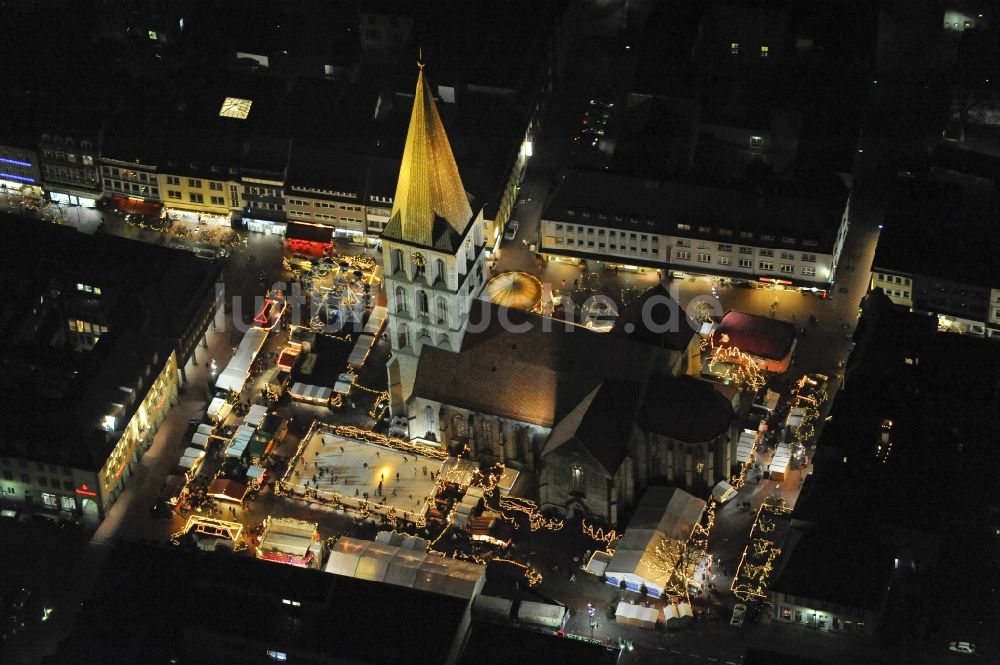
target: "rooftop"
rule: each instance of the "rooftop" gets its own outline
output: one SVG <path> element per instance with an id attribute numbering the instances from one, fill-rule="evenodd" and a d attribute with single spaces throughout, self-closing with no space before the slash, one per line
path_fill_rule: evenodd
<path id="1" fill-rule="evenodd" d="M 261 561 L 249 556 L 194 552 L 121 542 L 111 553 L 92 594 L 85 604 L 91 611 L 79 612 L 72 632 L 52 658 L 51 663 L 81 662 L 98 654 L 106 663 L 136 663 L 148 658 L 149 653 L 177 655 L 180 662 L 254 662 L 264 658 L 265 648 L 288 653 L 361 663 L 446 662 L 467 601 L 410 589 L 326 574 L 319 571 Z M 113 623 L 106 620 L 108 612 L 121 612 Z M 288 605 L 283 599 L 295 600 L 296 606 Z M 429 611 L 435 621 L 426 621 Z"/>
<path id="2" fill-rule="evenodd" d="M 0 387 L 6 394 L 5 413 L 38 424 L 32 427 L 16 427 L 0 444 L 0 454 L 95 470 L 101 468 L 118 437 L 97 427 L 111 403 L 124 403 L 121 386 L 139 387 L 136 404 L 152 382 L 144 380 L 147 367 L 157 371 L 180 340 L 205 296 L 213 288 L 221 266 L 199 259 L 190 253 L 102 234 L 84 235 L 69 227 L 52 225 L 8 214 L 0 214 L 5 231 L 0 258 L 7 265 L 18 265 L 18 270 L 4 273 L 0 281 L 6 293 L 13 294 L 0 316 L 8 332 L 7 343 L 0 352 Z M 80 332 L 78 321 L 106 326 L 91 350 L 79 350 L 67 331 L 67 320 Z M 24 260 L 27 251 L 33 258 Z"/>
<path id="3" fill-rule="evenodd" d="M 890 198 L 872 267 L 947 279 L 989 288 L 1000 288 L 1000 235 L 996 231 L 996 212 L 1000 203 L 1000 193 L 992 180 L 936 168 L 927 178 L 899 183 L 897 191 Z"/>
<path id="4" fill-rule="evenodd" d="M 795 338 L 795 328 L 793 324 L 772 318 L 735 311 L 729 311 L 724 315 L 720 324 L 713 334 L 715 343 L 721 346 L 735 347 L 748 354 L 762 358 L 773 360 L 783 359 L 791 351 Z"/>
<path id="5" fill-rule="evenodd" d="M 992 501 L 986 488 L 992 487 L 992 473 L 1000 461 L 1000 450 L 994 445 L 995 415 L 1000 409 L 1000 352 L 990 340 L 937 332 L 935 319 L 897 309 L 879 289 L 868 295 L 856 336 L 858 343 L 848 362 L 844 385 L 833 402 L 817 450 L 833 449 L 845 463 L 818 470 L 797 503 L 795 516 L 817 523 L 866 521 L 882 531 L 887 525 L 940 534 L 963 524 L 979 523 Z M 927 490 L 928 476 L 948 489 L 946 500 L 940 493 Z M 843 493 L 843 481 L 849 476 L 854 492 Z"/>
<path id="6" fill-rule="evenodd" d="M 471 316 L 473 323 L 458 354 L 426 346 L 421 354 L 413 394 L 484 413 L 493 413 L 504 418 L 551 427 L 574 408 L 605 379 L 640 381 L 652 371 L 652 349 L 619 337 L 518 310 L 513 310 L 482 301 L 475 301 Z"/>
<path id="7" fill-rule="evenodd" d="M 890 549 L 879 544 L 877 540 L 858 533 L 844 534 L 815 531 L 803 532 L 792 529 L 789 533 L 776 563 L 770 587 L 771 591 L 858 608 L 874 609 L 879 606 L 885 593 L 893 565 L 893 557 Z"/>
<path id="8" fill-rule="evenodd" d="M 542 219 L 581 225 L 596 226 L 648 233 L 719 240 L 723 242 L 780 248 L 802 247 L 831 252 L 846 201 L 847 191 L 834 183 L 830 187 L 832 193 L 825 201 L 777 191 L 764 193 L 745 188 L 731 188 L 675 181 L 654 181 L 601 172 L 571 171 L 561 182 L 547 202 L 542 215 Z"/>
<path id="9" fill-rule="evenodd" d="M 642 406 L 642 426 L 645 431 L 683 442 L 699 442 L 710 441 L 727 432 L 734 417 L 732 405 L 712 384 L 687 376 L 676 377 L 656 376 L 651 379 Z"/>

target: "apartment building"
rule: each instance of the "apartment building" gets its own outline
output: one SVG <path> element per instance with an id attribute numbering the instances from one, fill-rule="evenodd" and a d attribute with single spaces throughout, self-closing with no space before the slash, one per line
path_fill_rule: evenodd
<path id="1" fill-rule="evenodd" d="M 127 484 L 171 406 L 176 403 L 179 385 L 186 380 L 182 368 L 206 333 L 221 302 L 215 286 L 222 267 L 184 252 L 104 234 L 82 235 L 70 227 L 38 224 L 35 220 L 4 213 L 2 218 L 7 241 L 0 249 L 0 260 L 18 264 L 16 296 L 5 310 L 10 342 L 0 354 L 5 369 L 0 384 L 6 395 L 5 412 L 12 434 L 0 442 L 0 503 L 72 513 L 102 520 Z M 18 261 L 23 247 L 46 247 L 30 262 Z"/>
<path id="2" fill-rule="evenodd" d="M 673 273 L 705 274 L 826 292 L 834 280 L 849 222 L 849 197 L 846 190 L 836 191 L 827 199 L 821 200 L 674 182 L 651 181 L 613 174 L 575 171 L 565 176 L 542 212 L 540 252 L 549 260 L 574 262 L 595 261 L 611 268 L 668 270 Z"/>
<path id="3" fill-rule="evenodd" d="M 364 176 L 368 159 L 362 156 L 307 148 L 293 148 L 289 163 L 288 183 L 285 188 L 285 199 L 287 215 L 289 220 L 331 227 L 335 238 L 342 242 L 364 243 L 366 235 L 366 219 L 364 201 Z"/>
<path id="4" fill-rule="evenodd" d="M 992 180 L 936 167 L 926 178 L 898 183 L 897 190 L 890 198 L 871 271 L 870 288 L 879 288 L 896 304 L 909 310 L 936 316 L 939 330 L 988 337 L 1000 335 L 1000 274 L 997 270 L 995 257 L 1000 250 L 1000 240 L 995 232 L 995 211 L 1000 203 L 1000 193 Z"/>

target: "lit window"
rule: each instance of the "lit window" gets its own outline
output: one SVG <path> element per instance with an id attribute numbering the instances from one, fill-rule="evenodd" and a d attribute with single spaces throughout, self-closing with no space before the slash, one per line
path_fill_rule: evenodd
<path id="1" fill-rule="evenodd" d="M 220 117 L 225 117 L 239 119 L 247 119 L 253 101 L 234 97 L 226 97 L 219 112 Z"/>
<path id="2" fill-rule="evenodd" d="M 287 661 L 287 653 L 273 650 L 267 650 L 267 656 L 273 660 L 280 661 Z"/>
<path id="3" fill-rule="evenodd" d="M 572 491 L 579 494 L 583 494 L 585 490 L 585 486 L 584 471 L 582 467 L 576 464 L 572 469 L 571 483 Z"/>
<path id="4" fill-rule="evenodd" d="M 740 46 L 738 42 L 732 42 L 730 46 L 732 55 L 738 55 Z"/>
<path id="5" fill-rule="evenodd" d="M 760 54 L 761 58 L 767 58 L 769 54 L 769 47 L 763 44 L 760 48 Z"/>
<path id="6" fill-rule="evenodd" d="M 154 31 L 150 30 L 149 32 L 148 30 L 148 36 L 150 40 L 154 40 L 154 41 L 158 39 L 158 35 L 156 31 Z"/>

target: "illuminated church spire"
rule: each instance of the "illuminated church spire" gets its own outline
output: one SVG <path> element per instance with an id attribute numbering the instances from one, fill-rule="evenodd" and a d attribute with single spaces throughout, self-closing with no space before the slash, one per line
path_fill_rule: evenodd
<path id="1" fill-rule="evenodd" d="M 429 247 L 435 243 L 435 219 L 442 219 L 461 236 L 472 218 L 472 211 L 451 148 L 423 70 L 423 61 L 418 61 L 419 70 L 413 106 L 390 220 L 400 215 L 399 220 L 402 240 Z"/>

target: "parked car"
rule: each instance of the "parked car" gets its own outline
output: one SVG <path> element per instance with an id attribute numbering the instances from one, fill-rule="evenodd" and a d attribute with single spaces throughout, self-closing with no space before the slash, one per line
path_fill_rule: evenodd
<path id="1" fill-rule="evenodd" d="M 510 220 L 507 225 L 504 236 L 504 240 L 514 240 L 517 234 L 519 227 L 519 222 L 515 220 Z"/>
<path id="2" fill-rule="evenodd" d="M 962 654 L 973 655 L 976 653 L 975 645 L 972 643 L 964 641 L 960 641 L 956 642 L 950 642 L 949 647 L 949 651 Z"/>
<path id="3" fill-rule="evenodd" d="M 732 616 L 730 622 L 731 626 L 739 627 L 743 625 L 743 624 L 747 609 L 745 604 L 739 603 L 734 606 Z"/>

